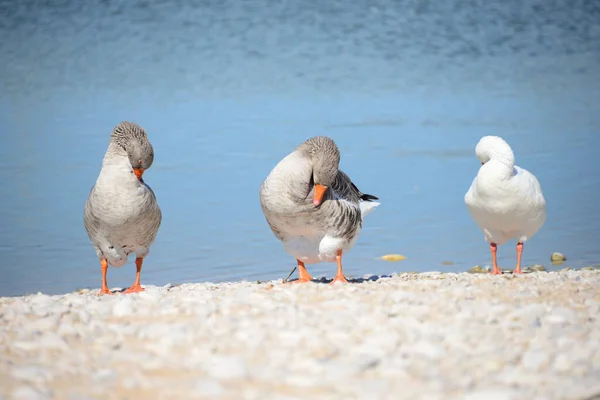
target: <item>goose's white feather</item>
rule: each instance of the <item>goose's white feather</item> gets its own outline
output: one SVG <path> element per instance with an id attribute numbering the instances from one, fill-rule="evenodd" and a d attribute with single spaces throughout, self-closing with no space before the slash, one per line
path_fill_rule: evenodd
<path id="1" fill-rule="evenodd" d="M 380 202 L 368 201 L 360 201 L 359 204 L 361 214 L 363 218 L 367 215 L 371 213 L 374 209 L 380 205 Z"/>
<path id="2" fill-rule="evenodd" d="M 546 202 L 543 195 L 541 185 L 533 174 L 524 169 L 514 165 L 514 155 L 511 148 L 502 138 L 494 136 L 486 136 L 481 139 L 476 148 L 476 154 L 483 164 L 465 196 L 465 202 L 471 215 L 485 235 L 486 241 L 500 245 L 514 238 L 519 242 L 524 242 L 531 238 L 544 224 L 546 217 Z"/>
<path id="3" fill-rule="evenodd" d="M 336 261 L 337 251 L 340 249 L 345 253 L 353 248 L 358 238 L 361 228 L 357 227 L 350 241 L 340 237 L 334 233 L 324 229 L 317 225 L 307 224 L 301 227 L 290 225 L 287 230 L 282 230 L 282 241 L 286 252 L 295 258 L 302 261 L 306 264 L 313 264 L 323 262 L 332 262 Z M 377 202 L 371 202 L 359 201 L 359 207 L 362 217 L 371 212 L 381 203 Z"/>

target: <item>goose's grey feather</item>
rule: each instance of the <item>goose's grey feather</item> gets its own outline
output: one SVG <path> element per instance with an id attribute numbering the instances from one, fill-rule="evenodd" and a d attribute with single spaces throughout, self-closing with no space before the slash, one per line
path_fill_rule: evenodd
<path id="1" fill-rule="evenodd" d="M 153 150 L 142 128 L 135 124 L 125 122 L 118 125 L 113 132 L 98 179 L 91 190 L 84 209 L 84 226 L 99 258 L 108 260 L 111 265 L 119 267 L 125 264 L 130 253 L 136 253 L 136 257 L 145 257 L 154 241 L 161 223 L 162 215 L 154 193 L 148 185 L 134 175 L 132 160 L 139 160 L 139 164 L 147 168 L 152 164 Z M 114 132 L 123 132 L 117 136 Z"/>
<path id="2" fill-rule="evenodd" d="M 314 263 L 322 261 L 334 261 L 338 249 L 347 251 L 352 248 L 362 227 L 363 208 L 361 204 L 378 198 L 362 193 L 345 173 L 338 169 L 339 153 L 332 140 L 325 137 L 317 137 L 308 140 L 278 163 L 263 183 L 260 190 L 260 203 L 267 222 L 277 238 L 282 241 L 287 252 L 296 258 L 306 263 Z M 320 206 L 313 205 L 314 185 L 318 178 L 332 176 Z M 320 171 L 318 166 L 333 167 L 333 171 Z M 380 203 L 371 203 L 373 209 Z"/>
<path id="3" fill-rule="evenodd" d="M 362 193 L 351 180 L 350 177 L 341 170 L 338 170 L 338 173 L 331 187 L 336 194 L 341 198 L 352 202 L 357 203 L 362 200 L 365 201 L 378 200 L 378 197 L 371 195 Z"/>

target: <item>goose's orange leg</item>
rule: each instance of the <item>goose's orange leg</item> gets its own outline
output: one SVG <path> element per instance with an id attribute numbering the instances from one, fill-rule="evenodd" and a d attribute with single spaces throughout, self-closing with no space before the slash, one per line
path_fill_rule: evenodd
<path id="1" fill-rule="evenodd" d="M 513 270 L 513 274 L 521 274 L 523 273 L 521 269 L 521 262 L 523 247 L 523 243 L 519 242 L 516 247 L 517 249 L 517 265 L 514 271 Z"/>
<path id="2" fill-rule="evenodd" d="M 497 251 L 497 245 L 494 243 L 490 243 L 490 249 L 492 257 L 492 265 L 493 263 L 491 274 L 502 274 L 502 270 L 498 267 L 497 263 L 497 259 L 496 255 Z"/>
<path id="3" fill-rule="evenodd" d="M 108 263 L 106 259 L 101 259 L 100 262 L 101 266 L 102 278 L 102 286 L 100 292 L 97 294 L 100 295 L 107 294 L 112 295 L 112 294 L 109 289 L 107 283 L 107 277 Z"/>
<path id="4" fill-rule="evenodd" d="M 299 260 L 297 260 L 299 277 L 297 280 L 287 283 L 300 283 L 311 282 L 313 278 L 308 272 L 303 262 Z"/>
<path id="5" fill-rule="evenodd" d="M 345 277 L 343 273 L 342 266 L 342 251 L 341 249 L 337 251 L 336 259 L 337 261 L 337 272 L 335 277 L 331 283 L 332 285 L 336 283 L 336 282 L 349 283 Z"/>
<path id="6" fill-rule="evenodd" d="M 144 258 L 136 258 L 136 278 L 134 284 L 123 293 L 135 293 L 144 291 L 145 289 L 141 287 L 140 282 L 140 276 L 142 267 L 143 259 Z"/>

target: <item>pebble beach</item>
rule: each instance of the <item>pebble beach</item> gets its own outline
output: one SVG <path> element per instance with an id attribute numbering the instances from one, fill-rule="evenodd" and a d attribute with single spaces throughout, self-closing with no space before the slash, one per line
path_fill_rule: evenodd
<path id="1" fill-rule="evenodd" d="M 284 284 L 281 280 L 268 282 L 198 283 L 147 287 L 143 293 L 127 295 L 117 292 L 111 296 L 97 296 L 97 290 L 83 290 L 70 294 L 50 296 L 42 294 L 0 298 L 0 399 L 289 399 L 457 399 L 480 400 L 513 399 L 591 399 L 600 394 L 600 270 L 553 272 L 535 272 L 517 276 L 461 273 L 406 273 L 384 277 L 366 276 L 347 285 L 330 285 L 324 280 L 303 284 Z"/>

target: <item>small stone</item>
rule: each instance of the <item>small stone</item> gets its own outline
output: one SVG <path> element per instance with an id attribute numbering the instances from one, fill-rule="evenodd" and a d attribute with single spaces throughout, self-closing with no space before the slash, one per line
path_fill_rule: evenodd
<path id="1" fill-rule="evenodd" d="M 107 368 L 103 368 L 92 374 L 92 378 L 95 382 L 104 383 L 107 381 L 112 381 L 115 377 L 115 373 L 111 370 Z"/>
<path id="2" fill-rule="evenodd" d="M 358 368 L 360 371 L 364 371 L 375 368 L 381 363 L 381 359 L 378 357 L 370 356 L 366 355 L 362 355 L 358 358 L 357 362 Z M 353 369 L 349 369 L 350 371 Z"/>
<path id="3" fill-rule="evenodd" d="M 559 264 L 564 262 L 567 260 L 566 256 L 560 253 L 556 252 L 552 253 L 552 254 L 550 259 L 552 263 Z"/>
<path id="4" fill-rule="evenodd" d="M 1 311 L 3 312 L 0 315 L 0 320 L 4 320 L 6 322 L 10 322 L 14 320 L 17 316 L 17 312 L 13 309 L 11 308 L 7 308 Z"/>
<path id="5" fill-rule="evenodd" d="M 568 350 L 576 346 L 578 342 L 574 339 L 567 337 L 559 337 L 556 342 L 558 349 L 559 349 L 563 351 Z"/>
<path id="6" fill-rule="evenodd" d="M 540 324 L 540 319 L 546 312 L 546 306 L 542 304 L 532 304 L 519 309 L 518 309 L 510 313 L 506 318 L 507 322 L 518 320 L 527 325 L 536 326 Z"/>
<path id="7" fill-rule="evenodd" d="M 80 322 L 84 324 L 88 324 L 91 319 L 91 316 L 89 312 L 84 309 L 79 309 L 76 313 L 77 316 Z"/>
<path id="8" fill-rule="evenodd" d="M 313 377 L 303 373 L 290 374 L 284 375 L 284 380 L 285 384 L 292 386 L 300 387 L 305 388 L 314 387 L 314 379 Z"/>
<path id="9" fill-rule="evenodd" d="M 195 392 L 199 395 L 207 396 L 209 398 L 213 398 L 223 395 L 224 389 L 220 383 L 214 380 L 199 380 L 195 385 Z"/>
<path id="10" fill-rule="evenodd" d="M 152 386 L 148 377 L 143 375 L 139 370 L 135 369 L 126 375 L 122 381 L 123 387 L 130 389 L 147 388 Z M 135 358 L 139 360 L 139 356 Z M 144 361 L 140 360 L 142 363 Z"/>
<path id="11" fill-rule="evenodd" d="M 545 319 L 545 321 L 551 324 L 561 325 L 562 324 L 566 323 L 566 319 L 563 316 L 559 315 L 548 315 Z"/>
<path id="12" fill-rule="evenodd" d="M 538 264 L 536 264 L 530 267 L 529 268 L 533 271 L 541 272 L 546 271 L 546 269 L 544 265 Z"/>
<path id="13" fill-rule="evenodd" d="M 514 391 L 508 390 L 498 389 L 496 390 L 479 390 L 467 394 L 462 398 L 465 400 L 511 400 L 517 398 Z"/>
<path id="14" fill-rule="evenodd" d="M 36 319 L 28 323 L 28 327 L 32 330 L 40 332 L 40 333 L 45 332 L 52 332 L 56 330 L 59 323 L 59 314 L 49 314 L 44 317 Z"/>
<path id="15" fill-rule="evenodd" d="M 55 301 L 52 297 L 40 294 L 31 297 L 31 301 L 30 305 L 32 309 L 33 314 L 39 317 L 44 317 L 48 315 L 53 309 L 54 304 L 55 306 Z"/>
<path id="16" fill-rule="evenodd" d="M 301 400 L 301 398 L 284 394 L 272 394 L 274 395 L 270 396 L 270 400 Z"/>
<path id="17" fill-rule="evenodd" d="M 573 365 L 573 360 L 566 353 L 562 353 L 557 356 L 553 364 L 553 369 L 558 372 L 564 373 L 569 371 L 572 369 Z"/>
<path id="18" fill-rule="evenodd" d="M 40 367 L 36 366 L 23 366 L 21 367 L 16 367 L 10 372 L 13 378 L 33 383 L 40 385 L 45 383 L 49 380 L 52 379 L 52 375 L 50 371 Z"/>
<path id="19" fill-rule="evenodd" d="M 17 341 L 13 343 L 13 347 L 24 351 L 28 352 L 40 349 L 53 350 L 60 350 L 65 351 L 69 349 L 65 341 L 55 333 L 47 333 L 39 339 L 32 341 Z"/>
<path id="20" fill-rule="evenodd" d="M 68 323 L 64 322 L 66 323 L 61 323 L 58 328 L 57 333 L 62 336 L 77 335 L 79 331 L 72 324 Z"/>
<path id="21" fill-rule="evenodd" d="M 144 291 L 138 294 L 139 298 L 145 302 L 152 300 L 157 301 L 164 297 L 164 293 L 162 289 L 154 287 L 146 287 Z"/>
<path id="22" fill-rule="evenodd" d="M 212 365 L 209 371 L 211 375 L 219 379 L 239 379 L 245 377 L 247 374 L 247 370 L 243 362 L 239 357 L 229 356 L 213 356 L 212 360 Z"/>
<path id="23" fill-rule="evenodd" d="M 590 271 L 596 270 L 595 269 L 595 267 L 591 266 L 588 266 L 581 268 L 581 270 Z"/>
<path id="24" fill-rule="evenodd" d="M 80 392 L 71 392 L 69 396 L 68 400 L 93 400 L 93 398 Z"/>
<path id="25" fill-rule="evenodd" d="M 589 374 L 590 368 L 587 364 L 581 362 L 577 362 L 576 364 L 575 362 L 571 370 L 571 375 L 581 377 L 585 376 Z"/>
<path id="26" fill-rule="evenodd" d="M 428 271 L 426 272 L 422 272 L 420 275 L 420 276 L 425 277 L 436 277 L 441 275 L 443 274 L 439 271 Z"/>
<path id="27" fill-rule="evenodd" d="M 599 370 L 600 370 L 600 346 L 596 346 L 597 349 L 592 359 L 592 365 L 594 369 Z"/>
<path id="28" fill-rule="evenodd" d="M 381 257 L 382 260 L 393 262 L 401 261 L 406 259 L 406 257 L 402 255 L 398 254 L 389 254 Z"/>
<path id="29" fill-rule="evenodd" d="M 534 372 L 538 372 L 544 370 L 548 366 L 549 362 L 549 357 L 546 351 L 538 350 L 532 350 L 530 349 L 524 353 L 521 362 L 522 367 L 526 369 Z"/>
<path id="30" fill-rule="evenodd" d="M 568 388 L 569 396 L 564 396 L 563 398 L 575 399 L 590 400 L 600 400 L 600 382 L 598 382 L 597 374 L 595 377 L 593 375 L 586 379 L 582 381 L 580 385 L 572 386 Z"/>
<path id="31" fill-rule="evenodd" d="M 552 310 L 550 314 L 546 318 L 546 322 L 553 324 L 566 324 L 564 323 L 575 324 L 577 321 L 577 317 L 575 313 L 569 309 L 564 307 L 559 307 Z"/>
<path id="32" fill-rule="evenodd" d="M 122 382 L 123 387 L 124 387 L 131 390 L 131 389 L 135 389 L 141 387 L 140 381 L 138 379 L 131 377 L 125 377 Z"/>
<path id="33" fill-rule="evenodd" d="M 434 360 L 439 359 L 442 355 L 442 351 L 440 347 L 429 341 L 420 341 L 415 344 L 410 346 L 410 351 L 416 353 L 419 355 Z"/>
<path id="34" fill-rule="evenodd" d="M 15 389 L 12 393 L 11 399 L 16 400 L 44 400 L 50 398 L 31 387 L 23 386 Z"/>
<path id="35" fill-rule="evenodd" d="M 42 338 L 38 340 L 38 348 L 48 349 L 55 350 L 60 350 L 64 351 L 68 350 L 68 346 L 65 341 L 61 337 L 54 333 L 46 333 Z"/>
<path id="36" fill-rule="evenodd" d="M 485 361 L 484 365 L 484 369 L 489 372 L 495 372 L 499 371 L 504 367 L 504 363 L 502 360 L 498 359 L 489 359 Z"/>
<path id="37" fill-rule="evenodd" d="M 131 297 L 127 296 L 128 297 L 124 297 L 114 306 L 113 311 L 113 315 L 116 317 L 123 317 L 131 315 L 133 312 L 133 301 Z"/>
<path id="38" fill-rule="evenodd" d="M 592 299 L 588 299 L 585 303 L 589 308 L 588 314 L 595 315 L 596 315 L 600 314 L 600 302 Z"/>
<path id="39" fill-rule="evenodd" d="M 476 265 L 468 270 L 467 272 L 473 274 L 481 273 L 485 273 L 486 272 L 484 268 L 478 265 Z"/>

